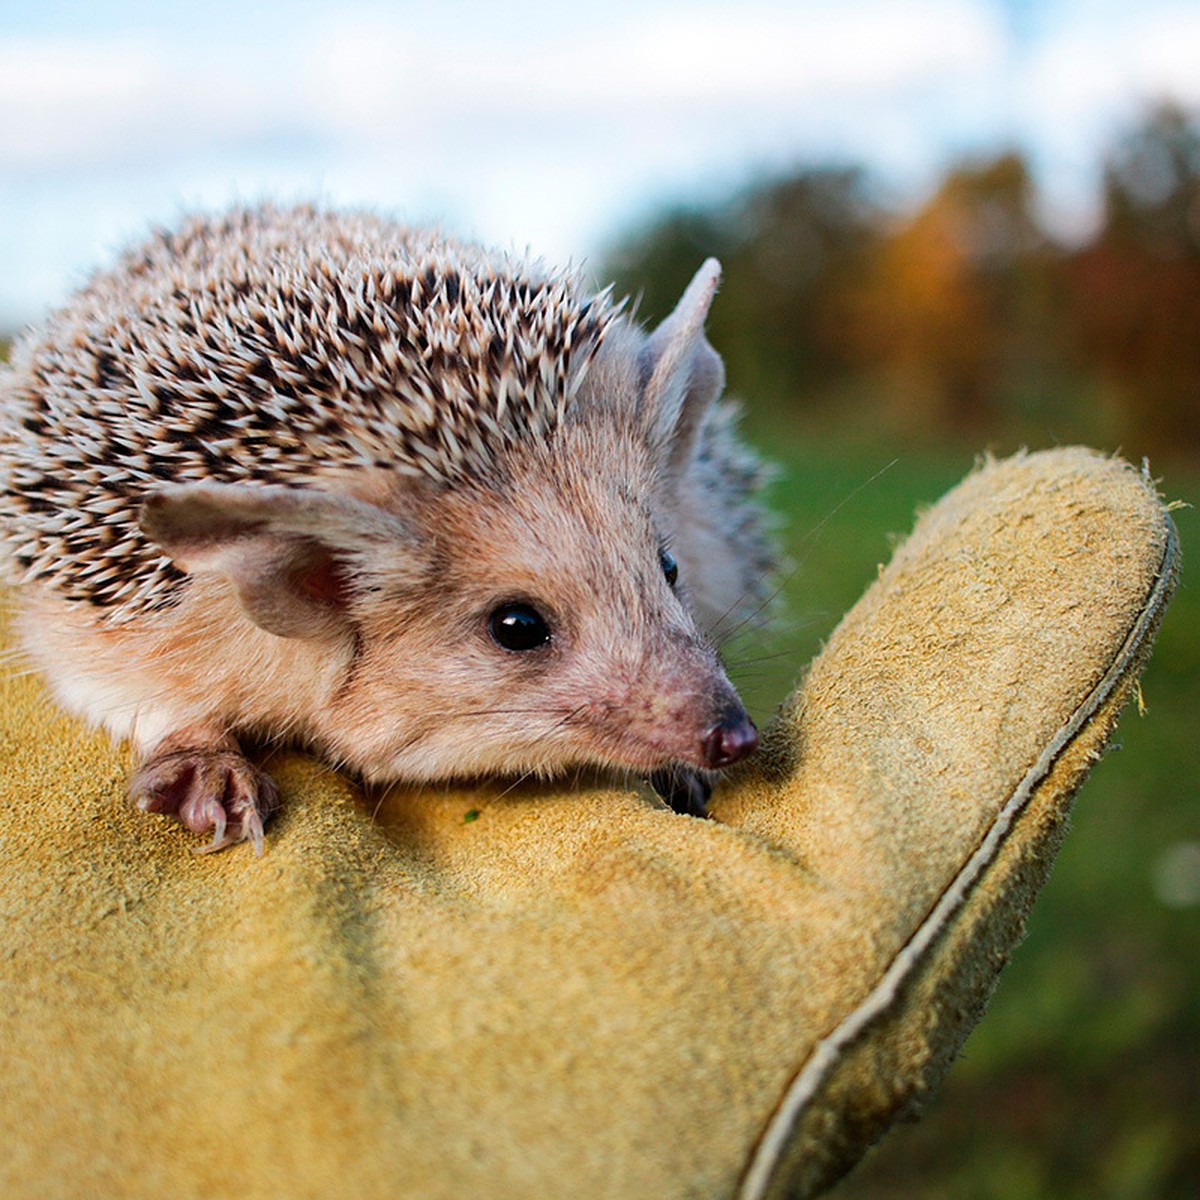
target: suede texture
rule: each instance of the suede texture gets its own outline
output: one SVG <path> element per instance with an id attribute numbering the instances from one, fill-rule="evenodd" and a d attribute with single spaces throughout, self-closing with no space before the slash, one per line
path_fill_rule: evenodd
<path id="1" fill-rule="evenodd" d="M 708 821 L 673 815 L 647 793 L 608 786 L 412 788 L 364 798 L 350 782 L 298 752 L 272 756 L 284 803 L 260 859 L 246 848 L 203 857 L 180 826 L 126 806 L 127 751 L 57 712 L 36 680 L 12 669 L 0 682 L 0 1192 L 5 1197 L 739 1197 L 816 1195 L 847 1169 L 896 1116 L 912 1110 L 939 1081 L 981 1011 L 1055 854 L 1072 795 L 1105 743 L 1146 655 L 1175 574 L 1176 536 L 1150 481 L 1120 461 L 1072 448 L 986 463 L 930 511 L 833 636 L 748 763 L 725 780 Z"/>

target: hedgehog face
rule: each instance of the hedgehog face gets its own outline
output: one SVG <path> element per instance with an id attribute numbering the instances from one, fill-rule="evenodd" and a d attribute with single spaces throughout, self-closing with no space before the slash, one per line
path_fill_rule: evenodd
<path id="1" fill-rule="evenodd" d="M 362 650 L 338 712 L 324 722 L 318 738 L 368 776 L 409 778 L 557 770 L 570 764 L 591 763 L 650 770 L 681 761 L 702 767 L 721 765 L 712 730 L 748 727 L 748 719 L 713 650 L 698 632 L 686 606 L 686 580 L 681 579 L 664 530 L 646 501 L 653 472 L 648 458 L 633 442 L 600 444 L 589 434 L 565 432 L 548 446 L 525 452 L 504 479 L 445 492 L 420 515 L 427 576 L 414 588 L 408 575 L 392 587 L 385 581 L 355 605 Z"/>

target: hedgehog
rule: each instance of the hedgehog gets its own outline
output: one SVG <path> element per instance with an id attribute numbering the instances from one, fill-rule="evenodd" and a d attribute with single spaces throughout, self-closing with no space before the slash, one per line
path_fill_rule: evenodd
<path id="1" fill-rule="evenodd" d="M 715 772 L 753 752 L 759 736 L 718 655 L 721 634 L 762 610 L 772 558 L 757 497 L 763 469 L 738 438 L 721 362 L 703 332 L 721 268 L 704 262 L 671 315 L 651 331 L 580 273 L 406 226 L 374 213 L 262 205 L 191 218 L 128 252 L 19 343 L 0 379 L 0 573 L 15 595 L 19 644 L 63 707 L 133 745 L 130 797 L 141 810 L 173 816 L 215 850 L 247 840 L 262 853 L 265 821 L 278 806 L 277 785 L 242 749 L 286 738 L 371 784 L 553 775 L 586 767 L 647 778 L 676 811 L 702 816 Z"/>

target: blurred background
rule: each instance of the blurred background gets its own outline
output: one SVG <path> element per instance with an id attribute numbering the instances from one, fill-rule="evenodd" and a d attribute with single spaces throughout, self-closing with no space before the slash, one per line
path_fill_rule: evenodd
<path id="1" fill-rule="evenodd" d="M 0 349 L 132 238 L 189 210 L 266 197 L 367 205 L 493 243 L 578 262 L 633 295 L 645 320 L 664 315 L 701 259 L 716 253 L 727 269 L 709 329 L 745 407 L 746 430 L 780 468 L 772 492 L 790 565 L 784 616 L 773 631 L 732 648 L 733 667 L 760 713 L 768 714 L 924 505 L 969 471 L 977 454 L 1082 441 L 1149 463 L 1168 499 L 1200 500 L 1200 6 L 1193 0 L 874 0 L 608 1 L 600 7 L 451 0 L 438 4 L 239 0 L 42 3 L 0 9 Z M 1061 860 L 987 1016 L 921 1124 L 895 1132 L 836 1193 L 847 1197 L 1176 1198 L 1200 1196 L 1200 814 L 1195 706 L 1200 699 L 1200 605 L 1186 572 L 1144 683 L 1147 716 L 1126 715 L 1119 742 L 1083 790 Z M 1193 510 L 1176 511 L 1185 549 L 1196 536 Z"/>

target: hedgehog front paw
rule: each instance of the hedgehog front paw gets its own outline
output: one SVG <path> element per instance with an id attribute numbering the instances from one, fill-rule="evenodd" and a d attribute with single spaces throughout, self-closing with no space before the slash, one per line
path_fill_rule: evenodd
<path id="1" fill-rule="evenodd" d="M 130 784 L 130 797 L 141 811 L 173 815 L 188 829 L 199 834 L 213 829 L 213 840 L 196 851 L 207 854 L 249 839 L 260 856 L 264 848 L 264 822 L 278 805 L 278 790 L 273 780 L 236 751 L 221 749 L 185 748 L 154 755 L 139 767 Z"/>

